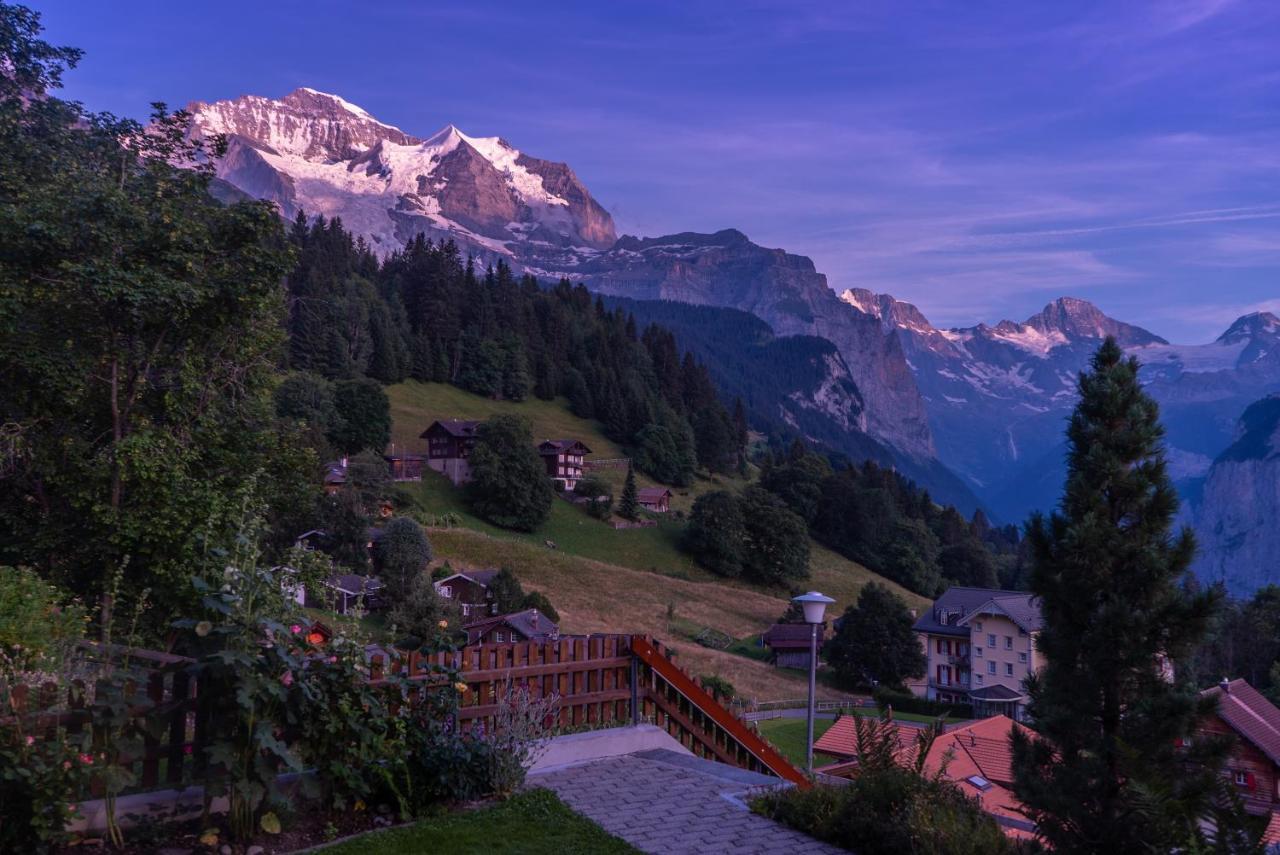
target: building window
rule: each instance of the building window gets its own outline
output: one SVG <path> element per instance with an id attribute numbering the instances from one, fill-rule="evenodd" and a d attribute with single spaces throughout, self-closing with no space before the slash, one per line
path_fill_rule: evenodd
<path id="1" fill-rule="evenodd" d="M 943 652 L 943 642 L 940 638 L 936 642 L 936 651 L 940 656 Z"/>
<path id="2" fill-rule="evenodd" d="M 973 647 L 973 655 L 978 658 L 981 658 L 983 654 L 983 648 L 979 646 Z"/>
<path id="3" fill-rule="evenodd" d="M 1248 785 L 1248 773 L 1243 770 L 1235 770 L 1234 775 L 1234 781 L 1237 786 L 1243 787 Z"/>
<path id="4" fill-rule="evenodd" d="M 993 634 L 987 634 L 987 646 L 990 648 L 996 648 L 996 636 Z"/>
<path id="5" fill-rule="evenodd" d="M 1013 676 L 1014 670 L 1013 663 L 1005 663 L 1006 676 Z"/>
<path id="6" fill-rule="evenodd" d="M 464 617 L 470 615 L 471 611 L 471 606 L 468 604 L 462 604 L 462 613 Z"/>
<path id="7" fill-rule="evenodd" d="M 1018 657 L 1018 661 L 1021 663 L 1027 663 L 1027 652 L 1019 652 Z"/>
<path id="8" fill-rule="evenodd" d="M 494 634 L 494 642 L 501 643 L 505 641 L 505 634 L 501 631 L 496 631 Z"/>
<path id="9" fill-rule="evenodd" d="M 976 674 L 974 677 L 975 684 L 979 686 L 983 685 L 983 676 L 980 674 Z"/>
<path id="10" fill-rule="evenodd" d="M 996 675 L 996 662 L 992 661 L 988 661 L 987 666 L 988 674 L 992 675 Z"/>
<path id="11" fill-rule="evenodd" d="M 982 621 L 975 621 L 975 624 L 974 624 L 976 631 L 981 632 L 983 627 Z"/>
<path id="12" fill-rule="evenodd" d="M 1013 650 L 1013 638 L 1010 636 L 1004 636 L 1005 644 L 1005 650 Z"/>
<path id="13" fill-rule="evenodd" d="M 440 591 L 441 595 L 446 598 L 451 598 L 452 594 L 452 589 L 450 585 L 441 586 Z"/>

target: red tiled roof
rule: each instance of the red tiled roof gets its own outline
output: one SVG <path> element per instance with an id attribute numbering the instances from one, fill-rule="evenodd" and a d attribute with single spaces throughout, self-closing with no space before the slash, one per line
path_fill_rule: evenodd
<path id="1" fill-rule="evenodd" d="M 1262 841 L 1267 844 L 1275 844 L 1280 843 L 1280 811 L 1273 811 L 1270 815 L 1270 819 L 1262 837 Z"/>
<path id="2" fill-rule="evenodd" d="M 947 731 L 934 741 L 925 762 L 925 772 L 935 773 L 945 766 L 947 778 L 957 785 L 969 796 L 978 799 L 983 810 L 996 818 L 1007 835 L 1018 837 L 1032 836 L 1026 817 L 1018 811 L 1021 805 L 1012 792 L 1012 752 L 1009 735 L 1014 728 L 1029 734 L 1030 730 L 1004 716 L 995 716 Z M 816 770 L 846 778 L 856 772 L 856 735 L 853 716 L 842 716 L 814 745 L 815 750 L 845 758 L 840 762 Z M 920 728 L 895 723 L 900 761 L 907 763 L 913 762 Z M 987 781 L 988 786 L 981 788 L 972 780 L 976 776 Z"/>
<path id="3" fill-rule="evenodd" d="M 1276 763 L 1280 765 L 1280 710 L 1243 679 L 1238 679 L 1228 683 L 1226 692 L 1220 686 L 1209 689 L 1201 694 L 1218 698 L 1218 715 L 1244 738 L 1254 745 Z"/>

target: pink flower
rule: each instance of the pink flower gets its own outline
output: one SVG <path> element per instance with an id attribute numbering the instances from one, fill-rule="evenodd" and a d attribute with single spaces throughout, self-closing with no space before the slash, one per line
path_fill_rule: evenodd
<path id="1" fill-rule="evenodd" d="M 70 761 L 64 761 L 63 765 L 63 769 L 65 770 L 69 770 L 70 769 L 72 765 Z"/>
<path id="2" fill-rule="evenodd" d="M 184 746 L 184 754 L 189 755 L 193 753 L 193 746 L 189 744 Z"/>
<path id="3" fill-rule="evenodd" d="M 35 742 L 34 736 L 28 735 L 25 740 L 27 746 L 32 746 Z"/>
<path id="4" fill-rule="evenodd" d="M 293 634 L 298 634 L 302 631 L 302 627 L 297 624 L 293 624 L 295 625 L 291 625 L 290 629 Z"/>
<path id="5" fill-rule="evenodd" d="M 81 753 L 79 757 L 80 762 L 86 765 L 93 765 L 93 755 L 86 753 Z"/>
<path id="6" fill-rule="evenodd" d="M 291 671 L 287 671 L 281 676 L 281 681 L 286 687 L 291 686 L 294 680 L 293 676 Z"/>

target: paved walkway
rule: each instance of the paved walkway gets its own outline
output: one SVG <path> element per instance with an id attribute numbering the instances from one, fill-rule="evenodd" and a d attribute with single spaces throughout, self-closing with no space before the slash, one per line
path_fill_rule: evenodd
<path id="1" fill-rule="evenodd" d="M 730 853 L 746 855 L 757 853 L 796 853 L 834 855 L 842 851 L 748 811 L 745 800 L 753 789 L 778 785 L 778 779 L 664 749 L 657 749 L 596 760 L 529 775 L 528 786 L 550 788 L 569 806 L 644 852 L 664 855 Z"/>

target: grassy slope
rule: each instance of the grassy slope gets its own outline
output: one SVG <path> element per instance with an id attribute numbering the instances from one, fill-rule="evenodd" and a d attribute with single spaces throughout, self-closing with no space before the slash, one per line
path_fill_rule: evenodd
<path id="1" fill-rule="evenodd" d="M 437 819 L 426 820 L 409 827 L 365 835 L 325 850 L 330 855 L 418 855 L 422 853 L 449 853 L 453 855 L 495 855 L 518 852 L 522 855 L 561 855 L 565 853 L 598 853 L 608 855 L 638 852 L 633 847 L 603 831 L 598 825 L 573 812 L 548 790 L 536 789 L 518 794 L 495 806 L 449 814 Z"/>
<path id="2" fill-rule="evenodd" d="M 459 492 L 440 476 L 428 471 L 421 484 L 400 485 L 405 499 L 432 515 L 452 510 L 463 518 L 463 528 L 430 532 L 437 557 L 458 568 L 512 566 L 527 588 L 545 591 L 561 614 L 563 629 L 568 632 L 643 632 L 660 638 L 679 652 L 681 664 L 694 674 L 717 674 L 731 681 L 742 695 L 762 700 L 803 697 L 807 684 L 798 672 L 780 671 L 742 653 L 711 650 L 692 641 L 700 628 L 709 626 L 740 639 L 760 631 L 786 610 L 787 593 L 722 579 L 698 567 L 677 548 L 681 523 L 668 517 L 658 527 L 615 531 L 566 502 L 556 500 L 549 520 L 537 533 L 523 534 L 499 529 L 469 514 Z M 620 449 L 601 435 L 598 424 L 572 416 L 560 402 L 527 401 L 518 404 L 490 401 L 446 385 L 410 383 L 390 387 L 396 447 L 421 450 L 424 444 L 415 437 L 436 417 L 482 418 L 497 412 L 520 413 L 533 422 L 535 436 L 573 437 L 584 440 L 600 458 L 622 456 Z M 810 586 L 836 598 L 835 615 L 854 602 L 862 585 L 883 578 L 813 543 Z M 687 508 L 698 494 L 716 489 L 742 489 L 741 479 L 724 478 L 712 480 L 701 479 L 678 496 L 674 506 Z M 887 583 L 914 608 L 927 601 L 891 583 Z M 821 695 L 835 697 L 840 693 L 820 686 Z M 668 621 L 667 611 L 674 603 L 674 620 Z"/>

